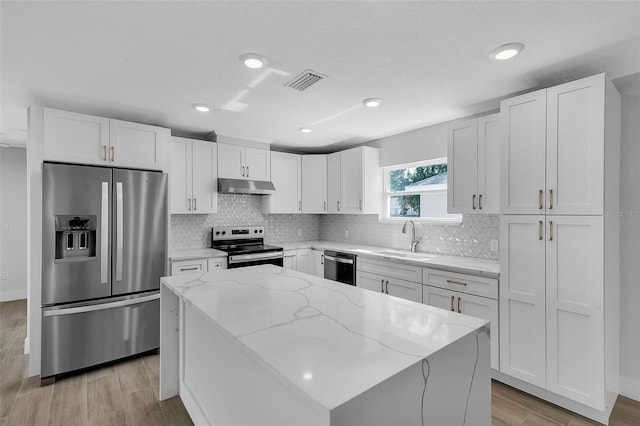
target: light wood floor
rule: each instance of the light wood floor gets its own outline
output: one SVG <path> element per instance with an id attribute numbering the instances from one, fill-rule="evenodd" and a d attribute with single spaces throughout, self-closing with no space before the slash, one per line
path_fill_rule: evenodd
<path id="1" fill-rule="evenodd" d="M 147 355 L 75 375 L 59 380 L 50 386 L 39 387 L 39 377 L 26 377 L 27 355 L 23 355 L 23 342 L 26 335 L 26 300 L 0 303 L 0 426 L 29 425 L 65 425 L 129 425 L 192 425 L 191 420 L 180 399 L 176 397 L 165 401 L 158 401 L 159 359 L 158 355 Z M 492 384 L 492 424 L 497 426 L 508 425 L 560 425 L 569 426 L 592 425 L 596 423 L 495 381 Z M 609 421 L 612 426 L 640 426 L 640 403 L 620 396 Z"/>

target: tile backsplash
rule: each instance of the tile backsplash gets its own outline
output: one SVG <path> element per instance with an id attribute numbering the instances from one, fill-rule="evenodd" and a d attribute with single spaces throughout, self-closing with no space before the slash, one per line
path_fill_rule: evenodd
<path id="1" fill-rule="evenodd" d="M 317 240 L 319 235 L 319 215 L 269 214 L 262 214 L 261 209 L 261 197 L 253 195 L 242 195 L 218 194 L 218 213 L 207 215 L 171 215 L 170 242 L 170 251 L 177 250 L 206 248 L 211 246 L 211 228 L 215 226 L 265 226 L 265 240 L 269 243 Z"/>
<path id="2" fill-rule="evenodd" d="M 171 215 L 171 226 L 170 251 L 177 250 L 206 248 L 211 246 L 211 228 L 215 226 L 265 226 L 265 241 L 269 243 L 322 240 L 349 242 L 408 250 L 410 246 L 410 234 L 401 234 L 402 223 L 379 221 L 377 215 L 332 215 L 262 214 L 261 209 L 261 197 L 252 195 L 240 195 L 218 194 L 218 213 L 209 215 Z M 499 253 L 490 251 L 490 240 L 499 238 L 499 215 L 463 215 L 462 223 L 454 225 L 416 224 L 416 236 L 420 241 L 417 247 L 417 251 L 499 260 Z M 350 235 L 345 238 L 345 231 Z"/>
<path id="3" fill-rule="evenodd" d="M 416 238 L 420 240 L 416 251 L 498 260 L 499 253 L 490 251 L 490 239 L 499 240 L 499 215 L 463 215 L 462 223 L 453 225 L 431 224 L 416 223 Z M 410 247 L 411 233 L 404 234 L 401 231 L 403 222 L 397 222 L 379 221 L 377 215 L 321 215 L 320 220 L 320 239 L 324 240 L 356 243 L 408 250 Z M 345 237 L 346 230 L 349 236 Z"/>

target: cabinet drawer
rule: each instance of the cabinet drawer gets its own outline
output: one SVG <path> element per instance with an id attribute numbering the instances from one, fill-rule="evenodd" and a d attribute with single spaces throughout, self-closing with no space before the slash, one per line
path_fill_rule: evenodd
<path id="1" fill-rule="evenodd" d="M 189 273 L 200 272 L 207 272 L 208 270 L 207 259 L 192 259 L 188 260 L 184 260 L 171 262 L 171 274 L 172 276 Z"/>
<path id="2" fill-rule="evenodd" d="M 357 270 L 369 272 L 387 277 L 410 281 L 418 283 L 422 283 L 422 268 L 404 264 L 384 261 L 373 259 L 358 257 L 357 262 Z"/>
<path id="3" fill-rule="evenodd" d="M 498 279 L 479 277 L 470 275 L 424 268 L 423 271 L 423 284 L 464 293 L 497 299 L 498 297 Z"/>
<path id="4" fill-rule="evenodd" d="M 209 258 L 207 262 L 208 268 L 208 272 L 215 271 L 213 270 L 220 269 L 226 269 L 226 259 L 224 258 Z"/>

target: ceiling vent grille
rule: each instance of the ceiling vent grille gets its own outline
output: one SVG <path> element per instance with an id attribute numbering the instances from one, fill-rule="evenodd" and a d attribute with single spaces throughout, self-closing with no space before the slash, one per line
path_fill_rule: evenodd
<path id="1" fill-rule="evenodd" d="M 298 91 L 303 91 L 327 77 L 320 73 L 307 69 L 284 85 L 288 87 Z"/>

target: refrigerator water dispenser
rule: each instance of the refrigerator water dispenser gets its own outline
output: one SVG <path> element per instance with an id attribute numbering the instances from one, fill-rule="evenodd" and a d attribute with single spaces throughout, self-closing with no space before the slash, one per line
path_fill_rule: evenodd
<path id="1" fill-rule="evenodd" d="M 96 216 L 55 215 L 56 249 L 55 260 L 86 260 L 95 257 L 96 251 Z"/>

